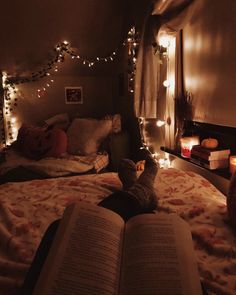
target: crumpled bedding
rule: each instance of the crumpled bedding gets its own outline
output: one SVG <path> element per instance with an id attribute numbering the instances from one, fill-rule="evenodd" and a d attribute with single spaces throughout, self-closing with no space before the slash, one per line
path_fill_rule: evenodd
<path id="1" fill-rule="evenodd" d="M 116 173 L 103 173 L 68 177 L 64 177 L 15 183 L 9 183 L 0 185 L 0 294 L 8 295 L 17 294 L 43 235 L 47 227 L 52 221 L 61 217 L 65 207 L 72 202 L 83 200 L 96 204 L 111 193 L 121 188 L 121 183 Z M 158 198 L 158 212 L 175 212 L 187 221 L 191 229 L 201 281 L 209 294 L 236 294 L 236 234 L 228 223 L 226 211 L 226 197 L 220 192 L 208 181 L 196 173 L 172 169 L 159 169 L 155 182 L 155 188 Z"/>
<path id="2" fill-rule="evenodd" d="M 59 158 L 50 157 L 44 158 L 40 160 L 33 160 L 22 156 L 13 149 L 10 149 L 5 152 L 5 156 L 6 160 L 0 165 L 0 176 L 3 175 L 13 169 L 19 167 L 23 167 L 28 169 L 28 170 L 41 173 L 43 175 L 50 177 L 57 177 L 64 176 L 75 173 L 85 173 L 93 169 L 97 172 L 106 167 L 109 161 L 107 153 L 99 154 L 92 154 L 88 156 L 80 156 L 68 154 L 68 153 L 63 155 Z"/>

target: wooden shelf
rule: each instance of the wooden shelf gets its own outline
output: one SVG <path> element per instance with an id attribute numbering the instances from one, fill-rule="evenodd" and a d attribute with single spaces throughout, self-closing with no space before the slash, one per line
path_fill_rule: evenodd
<path id="1" fill-rule="evenodd" d="M 207 168 L 202 165 L 195 162 L 189 158 L 182 157 L 179 151 L 175 150 L 165 147 L 162 146 L 160 149 L 165 152 L 170 154 L 194 165 L 200 167 L 205 170 L 229 180 L 231 176 L 231 175 L 228 168 L 212 170 Z"/>

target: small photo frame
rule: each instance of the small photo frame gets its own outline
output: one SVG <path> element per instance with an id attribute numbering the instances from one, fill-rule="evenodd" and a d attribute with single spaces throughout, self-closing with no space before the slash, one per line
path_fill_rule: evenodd
<path id="1" fill-rule="evenodd" d="M 65 87 L 65 103 L 68 104 L 83 104 L 83 94 L 82 87 Z"/>

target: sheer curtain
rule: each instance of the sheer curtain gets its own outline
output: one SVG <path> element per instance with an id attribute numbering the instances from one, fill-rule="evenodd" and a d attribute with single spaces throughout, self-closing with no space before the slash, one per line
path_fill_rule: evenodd
<path id="1" fill-rule="evenodd" d="M 134 107 L 136 116 L 148 118 L 156 118 L 157 112 L 157 97 L 160 86 L 159 82 L 160 70 L 160 65 L 157 54 L 156 56 L 154 46 L 157 41 L 158 35 L 164 32 L 167 34 L 177 35 L 184 26 L 189 20 L 192 14 L 193 9 L 193 3 L 198 0 L 159 0 L 154 3 L 151 9 L 148 13 L 143 26 L 136 67 L 135 89 L 134 96 Z M 181 43 L 177 43 L 176 50 L 177 48 L 176 57 L 176 82 L 175 97 L 181 97 L 184 91 L 182 75 Z M 177 42 L 181 39 L 178 37 Z"/>

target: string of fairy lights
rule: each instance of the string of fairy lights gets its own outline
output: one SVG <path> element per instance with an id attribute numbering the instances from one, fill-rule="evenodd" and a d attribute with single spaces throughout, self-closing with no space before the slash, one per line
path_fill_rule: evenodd
<path id="1" fill-rule="evenodd" d="M 145 134 L 146 132 L 146 126 L 147 120 L 143 117 L 139 117 L 139 124 L 141 139 L 141 145 L 140 149 L 144 149 L 148 151 L 156 161 L 159 165 L 160 168 L 168 168 L 171 166 L 171 162 L 168 155 L 165 154 L 165 157 L 159 152 L 154 151 L 153 148 L 147 138 Z M 156 122 L 156 126 L 160 128 L 164 126 L 166 123 L 166 122 L 161 120 L 157 120 Z"/>
<path id="2" fill-rule="evenodd" d="M 128 33 L 128 39 L 127 37 L 128 47 L 128 91 L 131 93 L 135 92 L 134 91 L 134 84 L 136 72 L 136 64 L 138 51 L 139 39 L 139 33 L 137 32 L 135 27 L 132 27 Z"/>
<path id="3" fill-rule="evenodd" d="M 15 114 L 16 113 L 15 109 L 17 106 L 21 95 L 18 89 L 18 85 L 38 81 L 43 79 L 43 83 L 37 90 L 36 96 L 40 99 L 47 92 L 48 88 L 52 86 L 55 81 L 54 75 L 60 70 L 60 64 L 64 62 L 68 57 L 73 60 L 81 62 L 85 66 L 90 68 L 95 66 L 98 63 L 105 63 L 112 62 L 118 54 L 119 47 L 114 50 L 108 56 L 97 56 L 92 59 L 88 59 L 81 56 L 77 53 L 77 50 L 73 49 L 68 41 L 63 41 L 55 46 L 53 58 L 46 63 L 44 67 L 36 71 L 31 73 L 27 76 L 18 76 L 12 77 L 5 72 L 2 73 L 2 86 L 4 93 L 4 98 L 1 102 L 1 106 L 0 121 L 4 121 L 2 132 L 3 141 L 4 141 L 6 145 L 9 145 L 16 139 L 18 130 L 15 125 L 17 120 Z M 128 89 L 132 94 L 134 91 L 134 80 L 136 68 L 136 62 L 139 40 L 139 35 L 134 26 L 132 26 L 128 33 L 126 40 L 123 43 L 124 46 L 128 46 Z"/>
<path id="4" fill-rule="evenodd" d="M 163 86 L 167 88 L 167 89 L 172 87 L 173 89 L 172 81 L 169 79 L 168 74 L 168 66 L 169 52 L 169 48 L 171 44 L 172 37 L 167 34 L 163 34 L 159 36 L 158 44 L 157 42 L 154 47 L 154 54 L 159 56 L 159 62 L 162 63 L 164 58 L 166 60 L 167 64 L 167 74 L 166 78 L 163 82 Z M 146 135 L 146 126 L 147 120 L 143 117 L 139 117 L 139 125 L 141 137 L 141 145 L 142 143 L 141 149 L 145 149 L 149 151 L 152 155 L 154 159 L 158 162 L 160 167 L 164 168 L 168 168 L 171 165 L 169 157 L 167 157 L 163 158 L 159 153 L 153 150 L 153 148 Z M 170 124 L 164 120 L 157 119 L 156 124 L 157 128 L 162 128 L 166 123 Z"/>

